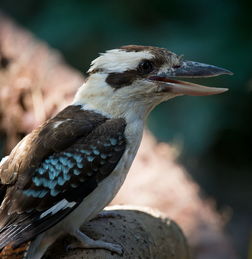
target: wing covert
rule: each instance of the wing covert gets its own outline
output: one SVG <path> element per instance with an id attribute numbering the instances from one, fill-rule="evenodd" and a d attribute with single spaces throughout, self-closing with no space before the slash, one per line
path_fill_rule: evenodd
<path id="1" fill-rule="evenodd" d="M 2 228 L 0 230 L 0 248 L 11 242 L 15 246 L 16 246 L 30 239 L 54 225 L 68 214 L 79 205 L 81 201 L 97 187 L 97 185 L 113 171 L 123 154 L 126 146 L 126 141 L 124 136 L 125 122 L 123 119 L 108 119 L 89 132 L 86 136 L 80 137 L 73 143 L 61 151 L 53 152 L 42 160 L 42 161 L 34 170 L 29 180 L 24 184 L 16 184 L 9 189 L 5 200 L 6 204 L 3 208 L 0 214 L 0 220 Z"/>

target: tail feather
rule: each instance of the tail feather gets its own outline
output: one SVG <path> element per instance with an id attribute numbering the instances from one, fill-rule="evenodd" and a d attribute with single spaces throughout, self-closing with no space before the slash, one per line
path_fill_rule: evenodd
<path id="1" fill-rule="evenodd" d="M 1 252 L 0 253 L 0 259 L 25 259 L 31 243 L 31 241 L 28 241 L 28 242 L 21 244 L 19 247 L 15 248 L 14 248 L 10 245 L 5 246 Z"/>

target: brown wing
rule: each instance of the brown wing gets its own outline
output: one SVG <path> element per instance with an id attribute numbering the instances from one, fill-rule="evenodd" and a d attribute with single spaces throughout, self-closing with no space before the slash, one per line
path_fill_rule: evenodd
<path id="1" fill-rule="evenodd" d="M 54 225 L 72 211 L 91 192 L 96 188 L 98 183 L 111 173 L 120 159 L 125 149 L 126 143 L 124 136 L 125 123 L 123 119 L 111 119 L 95 120 L 97 124 L 92 123 L 84 128 L 82 135 L 74 136 L 73 128 L 69 127 L 70 132 L 69 136 L 64 126 L 63 133 L 52 133 L 65 123 L 73 123 L 69 120 L 63 122 L 52 129 L 56 122 L 52 120 L 39 130 L 32 142 L 33 147 L 28 149 L 35 153 L 30 152 L 30 163 L 25 162 L 21 163 L 15 183 L 7 187 L 5 196 L 1 206 L 0 217 L 1 226 L 0 233 L 0 248 L 10 244 L 17 246 L 30 239 Z M 61 137 L 65 136 L 70 138 L 63 144 Z M 33 155 L 39 153 L 40 160 Z M 42 144 L 42 153 L 39 151 Z M 13 153 L 18 154 L 18 149 Z M 77 129 L 75 132 L 80 133 Z"/>

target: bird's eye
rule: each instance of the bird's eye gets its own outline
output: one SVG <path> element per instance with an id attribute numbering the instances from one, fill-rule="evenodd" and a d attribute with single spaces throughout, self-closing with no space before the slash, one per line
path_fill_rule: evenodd
<path id="1" fill-rule="evenodd" d="M 138 67 L 138 71 L 144 74 L 148 74 L 149 73 L 153 70 L 153 66 L 152 62 L 148 60 L 145 60 L 141 62 Z"/>

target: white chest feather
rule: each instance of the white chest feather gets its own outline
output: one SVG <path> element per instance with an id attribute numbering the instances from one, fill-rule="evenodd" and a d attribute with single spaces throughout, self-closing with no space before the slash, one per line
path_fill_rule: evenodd
<path id="1" fill-rule="evenodd" d="M 99 183 L 95 190 L 85 198 L 77 208 L 66 217 L 63 221 L 56 225 L 54 231 L 57 229 L 61 231 L 64 229 L 64 232 L 70 232 L 74 230 L 79 228 L 81 224 L 89 220 L 97 215 L 114 197 L 120 188 L 124 181 L 131 165 L 134 159 L 139 146 L 141 141 L 143 129 L 143 122 L 137 121 L 127 126 L 125 130 L 125 134 L 127 139 L 127 146 L 125 151 L 122 157 L 112 173 Z"/>

